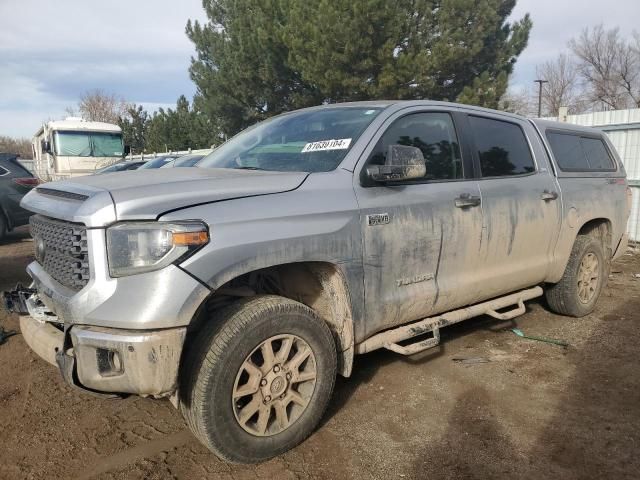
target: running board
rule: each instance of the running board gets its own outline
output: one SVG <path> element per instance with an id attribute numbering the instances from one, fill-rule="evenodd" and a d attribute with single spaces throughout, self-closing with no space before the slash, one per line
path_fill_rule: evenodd
<path id="1" fill-rule="evenodd" d="M 385 348 L 403 355 L 413 355 L 438 345 L 440 341 L 439 329 L 480 315 L 486 314 L 500 320 L 509 320 L 527 312 L 523 302 L 543 295 L 543 289 L 538 286 L 533 288 L 514 293 L 509 295 L 425 319 L 376 334 L 355 347 L 355 354 L 362 354 L 381 348 Z M 432 337 L 415 342 L 408 345 L 400 345 L 400 342 L 432 332 Z M 502 313 L 497 311 L 514 305 L 512 310 Z"/>

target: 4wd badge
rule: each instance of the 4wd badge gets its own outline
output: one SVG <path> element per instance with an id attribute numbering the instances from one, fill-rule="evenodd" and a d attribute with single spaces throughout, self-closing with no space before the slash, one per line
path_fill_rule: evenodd
<path id="1" fill-rule="evenodd" d="M 390 217 L 388 213 L 380 213 L 382 214 L 377 214 L 367 215 L 367 222 L 368 226 L 372 226 L 388 224 L 390 223 Z"/>

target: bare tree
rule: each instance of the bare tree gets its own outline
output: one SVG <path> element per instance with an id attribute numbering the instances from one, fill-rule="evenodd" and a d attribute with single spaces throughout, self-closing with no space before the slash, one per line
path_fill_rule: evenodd
<path id="1" fill-rule="evenodd" d="M 577 39 L 570 40 L 569 47 L 578 59 L 578 68 L 580 74 L 587 84 L 590 100 L 595 103 L 600 103 L 612 109 L 619 109 L 631 107 L 640 107 L 640 54 L 638 34 L 634 32 L 635 42 L 629 42 L 621 39 L 618 27 L 606 31 L 602 24 L 593 28 L 585 28 Z"/>
<path id="2" fill-rule="evenodd" d="M 126 116 L 131 105 L 122 98 L 113 94 L 109 94 L 101 90 L 97 89 L 85 93 L 81 96 L 77 106 L 77 111 L 84 120 L 91 121 L 98 121 L 116 124 L 121 117 Z M 72 107 L 66 109 L 67 113 L 75 113 L 76 109 Z"/>
<path id="3" fill-rule="evenodd" d="M 14 138 L 7 136 L 0 136 L 0 152 L 5 153 L 9 153 L 18 154 L 22 158 L 27 159 L 31 159 L 33 156 L 32 152 L 31 143 L 29 139 L 25 138 Z"/>
<path id="4" fill-rule="evenodd" d="M 548 81 L 543 85 L 542 103 L 546 114 L 552 116 L 557 116 L 560 107 L 568 107 L 569 114 L 576 114 L 581 113 L 585 110 L 586 106 L 585 92 L 580 84 L 580 79 L 578 69 L 574 60 L 567 53 L 562 53 L 554 60 L 545 62 L 536 68 L 537 77 Z"/>
<path id="5" fill-rule="evenodd" d="M 533 116 L 537 114 L 533 95 L 530 90 L 524 88 L 519 90 L 509 89 L 501 99 L 499 103 L 499 108 L 504 111 L 518 114 L 526 116 Z"/>
<path id="6" fill-rule="evenodd" d="M 640 33 L 633 31 L 633 40 L 625 44 L 621 45 L 621 51 L 619 55 L 619 79 L 623 90 L 628 96 L 635 107 L 640 107 Z"/>

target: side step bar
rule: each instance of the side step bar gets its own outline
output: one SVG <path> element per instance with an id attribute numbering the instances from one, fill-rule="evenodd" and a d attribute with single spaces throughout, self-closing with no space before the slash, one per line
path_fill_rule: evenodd
<path id="1" fill-rule="evenodd" d="M 439 329 L 480 315 L 486 314 L 501 320 L 509 320 L 525 313 L 524 302 L 542 295 L 544 290 L 539 286 L 533 288 L 514 293 L 509 295 L 425 319 L 376 334 L 355 347 L 355 354 L 362 354 L 381 348 L 385 348 L 403 355 L 410 355 L 421 352 L 438 345 L 440 341 Z M 433 337 L 404 346 L 398 343 L 427 333 L 432 333 Z M 516 306 L 513 310 L 502 313 L 496 311 L 510 306 Z"/>

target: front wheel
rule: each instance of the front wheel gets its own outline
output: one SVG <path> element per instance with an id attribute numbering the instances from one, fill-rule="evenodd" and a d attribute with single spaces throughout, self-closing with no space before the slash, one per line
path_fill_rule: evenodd
<path id="1" fill-rule="evenodd" d="M 591 313 L 594 309 L 603 287 L 606 283 L 606 275 L 609 270 L 608 266 L 610 259 L 606 259 L 600 239 L 589 235 L 579 235 L 575 242 L 564 274 L 559 283 L 547 287 L 545 295 L 551 310 L 559 314 L 576 317 L 581 317 Z"/>
<path id="2" fill-rule="evenodd" d="M 227 461 L 239 463 L 256 463 L 280 454 L 296 446 L 309 436 L 317 426 L 328 405 L 336 378 L 337 358 L 335 344 L 329 328 L 311 309 L 300 303 L 279 296 L 257 296 L 249 299 L 241 300 L 220 311 L 202 331 L 192 347 L 184 366 L 180 396 L 181 410 L 194 434 L 214 453 Z"/>

